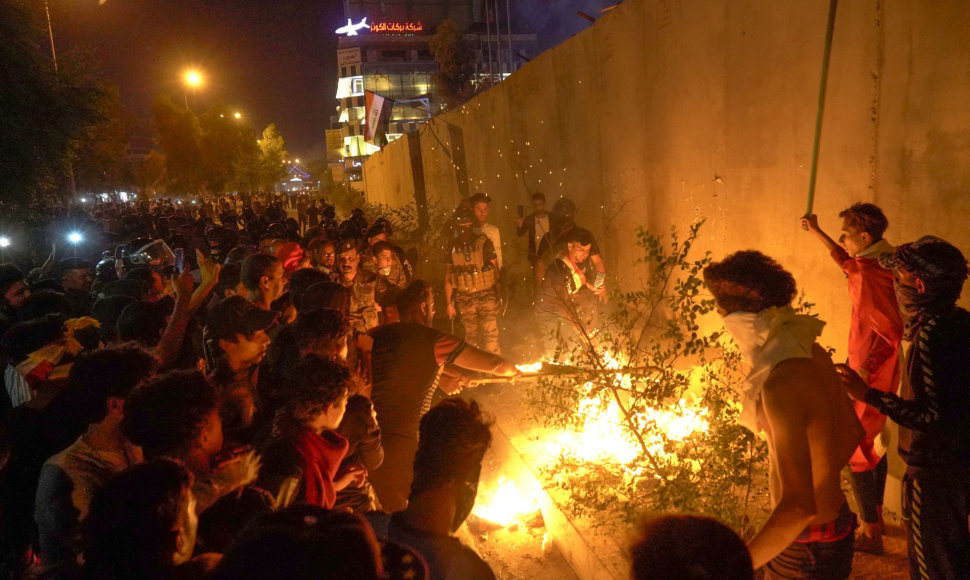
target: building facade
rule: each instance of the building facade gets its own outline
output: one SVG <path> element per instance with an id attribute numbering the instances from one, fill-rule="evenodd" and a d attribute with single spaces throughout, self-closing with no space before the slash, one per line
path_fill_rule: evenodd
<path id="1" fill-rule="evenodd" d="M 335 161 L 344 167 L 346 179 L 359 190 L 362 160 L 379 149 L 380 145 L 414 131 L 444 107 L 435 93 L 432 79 L 438 68 L 431 51 L 430 41 L 438 25 L 446 19 L 452 20 L 464 33 L 464 41 L 474 56 L 472 84 L 477 88 L 484 88 L 504 79 L 533 56 L 536 44 L 536 34 L 513 29 L 511 0 L 427 0 L 423 2 L 392 0 L 378 2 L 367 0 L 344 0 L 345 22 L 334 32 L 339 35 L 337 55 L 338 66 L 337 113 L 332 119 L 331 134 L 340 133 L 339 149 L 329 148 L 340 155 Z M 384 138 L 377 143 L 366 138 L 366 95 L 368 91 L 392 102 Z"/>

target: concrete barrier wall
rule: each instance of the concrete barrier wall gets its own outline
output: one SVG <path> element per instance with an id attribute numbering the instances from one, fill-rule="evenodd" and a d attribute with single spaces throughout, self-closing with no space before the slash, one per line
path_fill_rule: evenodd
<path id="1" fill-rule="evenodd" d="M 495 200 L 492 221 L 502 227 L 506 261 L 524 260 L 525 240 L 513 237 L 516 204 L 529 205 L 529 193 L 542 190 L 550 200 L 564 194 L 579 203 L 578 222 L 597 233 L 610 270 L 629 286 L 644 274 L 635 265 L 634 230 L 641 225 L 660 233 L 704 217 L 702 246 L 719 258 L 737 249 L 756 248 L 773 255 L 791 270 L 828 325 L 822 342 L 844 349 L 849 309 L 844 277 L 817 242 L 797 226 L 805 209 L 820 69 L 828 1 L 813 0 L 627 0 L 588 29 L 534 59 L 506 81 L 454 111 L 437 117 L 422 130 L 419 141 L 428 197 L 451 207 L 466 193 L 486 190 Z M 838 211 L 858 200 L 881 204 L 891 221 L 888 240 L 901 243 L 928 233 L 943 236 L 970 253 L 970 195 L 970 36 L 963 30 L 970 17 L 967 0 L 856 0 L 840 4 L 833 48 L 816 205 L 823 227 L 835 237 L 839 229 Z M 414 198 L 409 143 L 402 138 L 368 160 L 363 169 L 368 200 L 397 206 Z"/>

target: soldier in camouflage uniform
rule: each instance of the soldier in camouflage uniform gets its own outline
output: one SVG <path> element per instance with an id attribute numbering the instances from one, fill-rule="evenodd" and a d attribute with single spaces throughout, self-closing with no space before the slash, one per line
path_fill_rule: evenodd
<path id="1" fill-rule="evenodd" d="M 378 326 L 378 309 L 375 298 L 375 290 L 377 279 L 376 275 L 359 268 L 360 259 L 356 239 L 345 239 L 339 243 L 336 249 L 337 258 L 336 262 L 337 268 L 333 280 L 351 291 L 351 299 L 349 321 L 353 329 L 359 333 L 365 333 Z"/>
<path id="2" fill-rule="evenodd" d="M 454 238 L 445 256 L 446 269 L 445 288 L 448 316 L 453 319 L 459 312 L 465 329 L 465 338 L 468 343 L 495 354 L 500 354 L 497 319 L 500 308 L 498 295 L 499 273 L 496 253 L 492 243 L 485 234 L 475 234 L 472 228 L 473 217 L 469 209 L 459 207 L 454 214 L 455 233 Z"/>

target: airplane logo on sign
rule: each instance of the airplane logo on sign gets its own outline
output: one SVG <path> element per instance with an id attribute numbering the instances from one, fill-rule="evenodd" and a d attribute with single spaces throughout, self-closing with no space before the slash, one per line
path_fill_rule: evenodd
<path id="1" fill-rule="evenodd" d="M 339 28 L 335 31 L 338 35 L 345 34 L 348 36 L 354 36 L 358 35 L 357 30 L 369 29 L 370 25 L 367 22 L 366 16 L 357 24 L 353 24 L 351 19 L 347 19 L 347 25 Z"/>

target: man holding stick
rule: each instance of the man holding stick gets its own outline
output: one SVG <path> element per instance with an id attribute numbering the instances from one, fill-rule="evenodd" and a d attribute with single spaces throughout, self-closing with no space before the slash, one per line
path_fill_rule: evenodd
<path id="1" fill-rule="evenodd" d="M 847 277 L 849 294 L 852 305 L 848 350 L 848 364 L 872 387 L 884 392 L 894 391 L 899 379 L 898 355 L 902 333 L 902 324 L 894 292 L 892 273 L 879 265 L 878 258 L 895 250 L 883 237 L 889 222 L 880 208 L 870 203 L 857 203 L 838 214 L 843 219 L 842 233 L 836 242 L 819 227 L 817 216 L 811 215 L 802 218 L 802 227 L 819 239 Z M 850 480 L 862 521 L 860 532 L 856 539 L 855 550 L 883 554 L 882 534 L 883 530 L 882 509 L 887 473 L 885 450 L 878 439 L 885 423 L 886 416 L 863 401 L 855 401 L 855 411 L 867 435 L 850 460 Z"/>

